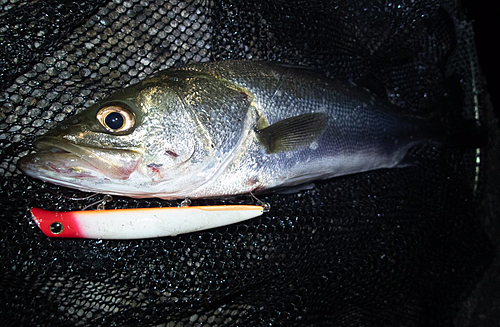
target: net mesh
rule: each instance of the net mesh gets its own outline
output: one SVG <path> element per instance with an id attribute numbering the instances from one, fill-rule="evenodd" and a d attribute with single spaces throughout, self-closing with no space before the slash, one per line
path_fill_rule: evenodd
<path id="1" fill-rule="evenodd" d="M 107 325 L 196 326 L 329 325 L 352 326 L 448 326 L 471 313 L 469 296 L 493 258 L 493 249 L 482 227 L 483 218 L 489 215 L 486 205 L 493 202 L 494 179 L 486 179 L 497 157 L 497 129 L 492 130 L 489 149 L 467 150 L 435 145 L 420 146 L 409 154 L 419 163 L 407 168 L 375 171 L 317 182 L 315 188 L 290 195 L 264 194 L 261 199 L 271 204 L 272 211 L 248 222 L 175 237 L 132 241 L 64 240 L 47 238 L 29 218 L 29 207 L 40 207 L 51 210 L 77 210 L 97 199 L 76 200 L 89 194 L 33 180 L 16 170 L 16 160 L 29 152 L 33 139 L 59 122 L 126 85 L 133 84 L 162 69 L 195 61 L 237 59 L 278 61 L 316 67 L 335 77 L 352 79 L 400 107 L 423 115 L 432 112 L 455 80 L 460 82 L 460 95 L 451 108 L 467 118 L 479 118 L 485 125 L 492 119 L 477 61 L 472 27 L 455 1 L 228 1 L 160 1 L 128 0 L 73 2 L 0 0 L 0 152 L 1 221 L 0 238 L 0 322 L 4 325 L 51 325 L 84 326 Z M 177 201 L 116 197 L 106 208 L 177 206 Z M 248 195 L 229 200 L 194 200 L 192 205 L 252 203 Z"/>

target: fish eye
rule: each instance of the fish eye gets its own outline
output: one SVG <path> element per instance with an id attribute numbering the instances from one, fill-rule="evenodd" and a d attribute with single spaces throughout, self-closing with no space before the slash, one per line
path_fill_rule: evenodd
<path id="1" fill-rule="evenodd" d="M 97 114 L 97 118 L 104 128 L 110 132 L 114 133 L 119 132 L 126 132 L 134 127 L 135 121 L 135 117 L 133 113 L 129 110 L 121 106 L 115 105 L 109 105 L 111 106 L 106 106 L 100 109 Z"/>
<path id="2" fill-rule="evenodd" d="M 123 114 L 121 114 L 117 112 L 112 112 L 108 114 L 107 114 L 105 118 L 105 124 L 110 128 L 115 130 L 119 130 L 123 125 L 124 123 L 124 119 L 122 115 Z"/>

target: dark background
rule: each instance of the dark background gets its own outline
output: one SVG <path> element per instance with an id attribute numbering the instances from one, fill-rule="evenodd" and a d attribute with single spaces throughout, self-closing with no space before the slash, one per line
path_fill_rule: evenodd
<path id="1" fill-rule="evenodd" d="M 273 205 L 272 213 L 244 224 L 165 239 L 107 242 L 91 240 L 50 240 L 28 221 L 28 208 L 34 206 L 55 210 L 76 210 L 77 203 L 61 199 L 58 194 L 68 192 L 49 184 L 45 185 L 21 175 L 0 179 L 5 191 L 0 198 L 2 206 L 0 240 L 1 255 L 0 274 L 0 325 L 137 325 L 156 325 L 170 321 L 193 325 L 212 321 L 218 325 L 258 326 L 262 325 L 413 326 L 446 326 L 463 327 L 499 325 L 500 291 L 498 259 L 491 263 L 490 242 L 484 234 L 485 228 L 498 249 L 497 187 L 485 198 L 487 214 L 476 215 L 464 182 L 472 171 L 470 158 L 463 158 L 457 150 L 427 148 L 417 155 L 425 162 L 419 166 L 403 170 L 379 171 L 319 183 L 315 190 L 299 194 L 264 197 Z M 352 51 L 350 25 L 339 24 L 331 34 L 329 1 L 297 2 L 288 1 L 221 1 L 212 17 L 217 50 L 215 59 L 237 58 L 250 53 L 239 44 L 252 44 L 251 35 L 257 35 L 255 59 L 287 58 L 293 64 L 305 59 L 328 68 L 330 48 L 324 50 L 325 38 Z M 497 31 L 494 27 L 496 8 L 466 1 L 469 19 L 474 21 L 479 58 L 498 114 L 498 98 L 494 88 Z M 29 45 L 34 35 L 51 36 L 43 18 L 56 18 L 51 24 L 64 29 L 86 15 L 77 15 L 93 5 L 83 3 L 54 10 L 40 10 L 41 1 L 32 3 L 39 11 L 26 10 L 26 17 L 41 23 L 42 32 L 30 27 L 27 41 L 12 44 Z M 371 42 L 378 12 L 357 21 L 364 46 L 377 46 Z M 157 206 L 170 204 L 164 201 L 117 199 L 109 207 Z M 31 146 L 29 140 L 10 144 L 5 150 L 5 163 L 11 163 L 13 157 Z M 484 180 L 497 186 L 497 159 L 487 161 L 489 175 Z M 358 2 L 346 2 L 353 10 L 345 12 L 349 23 L 364 12 Z M 418 78 L 431 91 L 442 85 L 439 79 Z M 421 21 L 423 28 L 443 27 L 440 15 L 434 20 Z M 411 96 L 415 79 L 397 79 Z M 402 71 L 397 69 L 381 71 L 390 83 Z M 23 29 L 14 27 L 22 20 L 17 18 L 3 30 L 22 34 Z M 427 7 L 421 1 L 410 3 L 434 14 L 432 3 Z M 343 69 L 344 73 L 356 75 L 359 67 L 330 67 Z M 96 78 L 96 84 L 83 87 L 84 91 L 103 88 Z M 305 43 L 313 49 L 304 54 L 292 50 L 302 48 Z M 30 120 L 27 111 L 11 121 Z M 406 40 L 408 35 L 395 24 L 394 29 Z M 49 46 L 38 54 L 54 56 Z M 446 45 L 446 33 L 434 44 Z M 414 66 L 396 66 L 407 70 L 411 78 Z M 481 218 L 491 220 L 483 226 L 478 223 Z M 393 50 L 400 50 L 402 42 L 398 42 Z M 347 32 L 344 40 L 337 31 Z M 387 57 L 381 56 L 385 68 Z M 249 202 L 245 197 L 235 201 Z M 115 54 L 121 50 L 111 47 Z"/>
<path id="2" fill-rule="evenodd" d="M 487 82 L 487 88 L 491 98 L 497 117 L 500 115 L 497 78 L 499 69 L 498 60 L 498 35 L 500 29 L 497 24 L 499 17 L 498 11 L 485 3 L 481 1 L 476 1 L 468 0 L 463 2 L 470 20 L 472 21 L 476 36 L 476 41 L 479 60 L 485 77 Z"/>
<path id="3" fill-rule="evenodd" d="M 469 19 L 472 21 L 476 37 L 477 52 L 482 71 L 486 80 L 486 85 L 497 119 L 497 125 L 500 114 L 500 108 L 498 90 L 498 73 L 499 69 L 498 58 L 498 48 L 497 44 L 499 29 L 497 24 L 499 16 L 498 11 L 482 2 L 468 0 L 463 2 Z M 472 317 L 481 317 L 470 324 L 465 323 L 468 319 L 463 319 L 463 321 L 456 321 L 457 325 L 462 326 L 500 326 L 500 270 L 499 255 L 500 241 L 497 229 L 499 224 L 498 217 L 492 216 L 497 219 L 487 228 L 493 244 L 495 245 L 497 256 L 490 268 L 477 288 L 467 303 L 477 309 L 470 310 L 475 313 Z M 486 178 L 497 179 L 499 175 L 495 174 L 495 176 L 489 176 Z M 498 207 L 497 202 L 491 205 Z"/>

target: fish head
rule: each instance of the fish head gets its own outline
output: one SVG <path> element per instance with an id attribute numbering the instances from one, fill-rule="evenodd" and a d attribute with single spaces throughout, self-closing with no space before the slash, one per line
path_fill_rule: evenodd
<path id="1" fill-rule="evenodd" d="M 121 90 L 100 102 L 67 119 L 34 142 L 35 153 L 30 154 L 18 160 L 18 168 L 28 175 L 52 183 L 85 191 L 128 196 L 140 198 L 144 197 L 183 198 L 205 182 L 211 168 L 215 166 L 216 152 L 204 136 L 206 129 L 176 90 L 175 79 L 162 77 L 145 81 Z"/>

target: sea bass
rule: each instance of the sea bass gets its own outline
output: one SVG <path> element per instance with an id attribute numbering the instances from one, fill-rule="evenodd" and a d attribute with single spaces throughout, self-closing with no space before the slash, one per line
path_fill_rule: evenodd
<path id="1" fill-rule="evenodd" d="M 370 92 L 347 81 L 329 79 L 311 69 L 277 64 L 249 61 L 222 61 L 207 63 L 197 63 L 160 72 L 148 79 L 123 89 L 74 116 L 36 140 L 34 146 L 37 151 L 20 159 L 17 166 L 27 175 L 60 185 L 87 191 L 140 198 L 153 197 L 168 199 L 227 196 L 278 187 L 291 186 L 348 174 L 401 166 L 408 149 L 433 137 L 433 131 L 427 120 L 402 113 L 396 108 L 375 98 Z"/>

